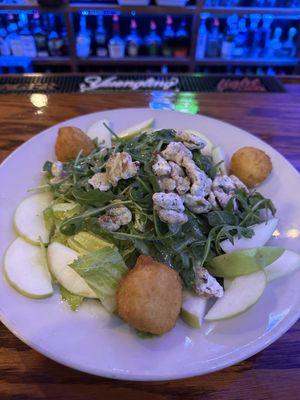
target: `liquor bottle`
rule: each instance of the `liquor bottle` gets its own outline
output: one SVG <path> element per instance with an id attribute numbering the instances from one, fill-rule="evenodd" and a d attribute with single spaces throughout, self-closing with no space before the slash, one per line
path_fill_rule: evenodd
<path id="1" fill-rule="evenodd" d="M 271 25 L 273 21 L 274 18 L 273 15 L 265 14 L 267 15 L 263 15 L 263 23 L 261 31 L 260 51 L 260 56 L 265 56 L 266 54 L 267 48 L 267 44 L 268 44 L 270 40 L 271 30 Z"/>
<path id="2" fill-rule="evenodd" d="M 48 57 L 49 55 L 47 43 L 47 34 L 46 32 L 41 25 L 40 19 L 40 15 L 37 13 L 35 13 L 32 20 L 31 25 L 31 30 L 33 34 L 35 42 L 38 57 Z M 47 20 L 45 14 L 44 17 L 44 23 L 46 24 Z"/>
<path id="3" fill-rule="evenodd" d="M 23 54 L 24 56 L 33 58 L 37 56 L 37 51 L 35 41 L 33 36 L 29 30 L 28 25 L 28 19 L 27 14 L 23 13 L 21 13 L 19 17 L 20 36 L 23 49 Z"/>
<path id="4" fill-rule="evenodd" d="M 12 14 L 8 14 L 8 20 L 9 22 L 7 28 L 8 35 L 7 36 L 7 40 L 9 44 L 11 51 L 12 55 L 17 56 L 22 56 L 23 54 L 23 50 L 20 36 L 18 33 L 18 25 L 14 22 L 14 18 Z"/>
<path id="5" fill-rule="evenodd" d="M 91 36 L 89 30 L 87 29 L 86 22 L 86 17 L 83 15 L 81 15 L 80 20 L 80 28 L 78 34 L 76 38 L 76 52 L 77 56 L 81 58 L 85 58 L 89 57 L 91 44 Z"/>
<path id="6" fill-rule="evenodd" d="M 234 48 L 233 49 L 232 56 L 235 57 L 241 58 L 245 56 L 246 52 L 246 48 L 248 37 L 248 31 L 246 23 L 246 18 L 241 18 L 239 21 L 237 31 L 235 38 Z"/>
<path id="7" fill-rule="evenodd" d="M 48 17 L 49 19 L 49 24 L 50 32 L 48 38 L 48 46 L 50 55 L 54 57 L 59 57 L 63 55 L 63 45 L 64 47 L 63 39 L 59 33 L 57 32 L 56 23 L 54 15 L 51 12 Z"/>
<path id="8" fill-rule="evenodd" d="M 113 36 L 109 41 L 108 45 L 109 51 L 109 56 L 112 58 L 123 58 L 125 54 L 125 45 L 124 41 L 120 36 L 119 18 L 118 15 L 113 15 Z"/>
<path id="9" fill-rule="evenodd" d="M 207 40 L 206 53 L 206 57 L 212 58 L 217 57 L 220 55 L 220 44 L 219 23 L 219 19 L 215 18 L 213 23 L 213 27 L 212 31 L 208 34 Z"/>
<path id="10" fill-rule="evenodd" d="M 4 26 L 3 27 L 3 22 L 1 18 L 0 19 L 0 55 L 3 56 L 8 56 L 11 54 L 10 49 L 10 47 L 7 38 L 7 32 Z"/>
<path id="11" fill-rule="evenodd" d="M 188 33 L 186 27 L 186 21 L 182 20 L 179 28 L 176 33 L 175 37 L 174 50 L 174 57 L 187 57 L 188 53 L 189 38 Z"/>
<path id="12" fill-rule="evenodd" d="M 285 40 L 282 46 L 282 55 L 286 57 L 295 57 L 297 52 L 297 48 L 294 42 L 294 39 L 297 34 L 297 30 L 295 27 L 291 27 L 288 32 L 288 37 L 286 41 Z"/>
<path id="13" fill-rule="evenodd" d="M 137 24 L 135 19 L 132 19 L 130 24 L 131 30 L 130 34 L 127 36 L 126 41 L 126 52 L 127 56 L 134 57 L 138 56 L 141 44 L 141 39 L 137 32 Z"/>
<path id="14" fill-rule="evenodd" d="M 162 55 L 165 57 L 172 57 L 173 53 L 173 44 L 175 35 L 173 27 L 173 20 L 171 16 L 167 16 L 166 19 L 166 24 L 165 29 L 163 33 L 162 44 Z"/>
<path id="15" fill-rule="evenodd" d="M 68 35 L 65 24 L 64 18 L 65 17 L 61 16 L 60 21 L 61 30 L 60 34 L 62 41 L 62 48 L 61 50 L 62 56 L 68 55 L 69 53 L 69 40 Z"/>
<path id="16" fill-rule="evenodd" d="M 221 52 L 221 57 L 226 58 L 231 58 L 233 54 L 234 48 L 234 38 L 236 37 L 237 29 L 238 17 L 237 15 L 233 15 L 227 18 L 227 30 L 226 34 L 222 43 Z"/>
<path id="17" fill-rule="evenodd" d="M 150 23 L 150 32 L 146 37 L 145 39 L 146 51 L 149 56 L 155 57 L 160 55 L 161 45 L 161 39 L 159 35 L 157 33 L 157 27 L 156 22 L 152 20 Z"/>
<path id="18" fill-rule="evenodd" d="M 206 20 L 210 14 L 206 13 L 202 13 L 200 16 L 201 20 L 200 26 L 199 26 L 197 42 L 196 54 L 196 58 L 197 60 L 202 59 L 204 58 L 206 50 L 207 37 L 207 33 Z"/>
<path id="19" fill-rule="evenodd" d="M 250 27 L 248 35 L 248 55 L 252 57 L 256 57 L 258 56 L 260 51 L 261 33 L 261 28 L 258 27 L 261 17 L 259 14 L 251 14 L 250 17 Z"/>
<path id="20" fill-rule="evenodd" d="M 97 28 L 95 32 L 95 53 L 97 57 L 107 57 L 108 53 L 107 44 L 108 39 L 107 35 L 107 31 L 105 29 L 104 25 L 103 16 L 102 15 L 98 15 L 97 20 Z"/>
<path id="21" fill-rule="evenodd" d="M 282 45 L 281 39 L 282 33 L 282 28 L 280 27 L 276 27 L 274 31 L 273 36 L 270 40 L 268 46 L 268 56 L 273 57 L 280 57 L 281 53 Z"/>

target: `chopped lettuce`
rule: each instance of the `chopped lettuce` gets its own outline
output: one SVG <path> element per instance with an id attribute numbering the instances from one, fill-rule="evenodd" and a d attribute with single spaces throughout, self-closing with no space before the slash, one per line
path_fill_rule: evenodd
<path id="1" fill-rule="evenodd" d="M 109 247 L 107 246 L 82 256 L 77 259 L 70 265 L 86 282 L 94 291 L 105 308 L 111 313 L 116 310 L 116 290 L 119 283 L 123 276 L 125 276 L 128 270 L 119 252 L 116 248 Z"/>
<path id="2" fill-rule="evenodd" d="M 76 311 L 83 301 L 84 298 L 81 296 L 74 294 L 70 292 L 65 288 L 61 285 L 60 286 L 60 291 L 62 299 L 63 300 L 67 302 L 70 307 L 72 311 Z"/>
<path id="3" fill-rule="evenodd" d="M 94 251 L 104 247 L 114 247 L 114 245 L 104 240 L 100 237 L 94 234 L 89 232 L 82 231 L 75 235 L 74 236 L 74 240 L 78 243 L 84 248 L 88 251 Z"/>
<path id="4" fill-rule="evenodd" d="M 84 255 L 90 252 L 100 249 L 104 247 L 113 247 L 114 245 L 104 240 L 98 236 L 94 234 L 89 232 L 82 231 L 72 236 L 68 237 L 67 242 L 68 246 L 82 255 Z"/>
<path id="5" fill-rule="evenodd" d="M 68 236 L 67 236 L 63 234 L 58 231 L 56 232 L 55 232 L 51 238 L 50 243 L 57 242 L 61 243 L 62 244 L 67 245 L 67 242 Z"/>
<path id="6" fill-rule="evenodd" d="M 43 211 L 43 215 L 44 221 L 46 228 L 50 233 L 54 231 L 56 225 L 54 216 L 53 211 L 51 206 L 49 206 Z"/>
<path id="7" fill-rule="evenodd" d="M 53 214 L 56 219 L 60 220 L 64 220 L 72 217 L 79 214 L 81 211 L 81 207 L 78 203 L 72 202 L 68 202 L 70 203 L 61 203 L 53 204 L 52 207 Z"/>

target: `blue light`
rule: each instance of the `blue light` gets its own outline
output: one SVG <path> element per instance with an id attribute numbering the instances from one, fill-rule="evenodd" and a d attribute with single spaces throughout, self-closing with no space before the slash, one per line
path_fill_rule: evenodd
<path id="1" fill-rule="evenodd" d="M 110 10 L 80 10 L 79 12 L 80 14 L 85 16 L 90 15 L 107 15 L 105 16 L 114 15 L 120 15 L 120 11 Z"/>

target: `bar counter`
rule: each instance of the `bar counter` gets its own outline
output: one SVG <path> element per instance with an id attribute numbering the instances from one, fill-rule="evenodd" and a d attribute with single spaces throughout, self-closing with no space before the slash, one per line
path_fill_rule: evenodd
<path id="1" fill-rule="evenodd" d="M 281 400 L 296 399 L 300 389 L 300 323 L 298 322 L 282 337 L 266 349 L 254 356 L 236 365 L 221 371 L 204 376 L 169 382 L 140 382 L 116 381 L 88 375 L 62 366 L 31 349 L 14 336 L 2 324 L 0 328 L 0 400 L 10 400 L 14 399 L 27 400 L 48 399 L 59 400 L 128 399 L 133 400 L 194 399 Z M 291 162 L 296 169 L 300 170 L 300 93 L 291 84 L 291 89 L 284 93 L 200 93 L 194 95 L 194 113 L 198 108 L 198 113 L 231 123 L 250 132 L 265 141 L 276 149 Z M 84 114 L 109 109 L 129 107 L 147 107 L 154 102 L 152 93 L 113 93 L 63 94 L 41 95 L 35 98 L 31 95 L 0 95 L 0 157 L 1 161 L 26 140 L 45 129 L 61 121 Z M 170 100 L 177 103 L 182 93 L 176 93 Z"/>

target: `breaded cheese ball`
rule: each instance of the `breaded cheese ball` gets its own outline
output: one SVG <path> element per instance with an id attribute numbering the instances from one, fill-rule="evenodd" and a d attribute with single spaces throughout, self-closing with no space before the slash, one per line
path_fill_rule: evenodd
<path id="1" fill-rule="evenodd" d="M 265 153 L 261 150 L 253 147 L 243 147 L 234 153 L 231 159 L 230 168 L 230 173 L 236 176 L 244 183 L 249 187 L 254 187 L 258 185 L 264 181 L 268 177 L 272 170 L 272 163 L 270 157 Z"/>
<path id="2" fill-rule="evenodd" d="M 173 328 L 179 315 L 182 303 L 182 285 L 179 275 L 176 271 L 164 264 L 154 261 L 150 256 L 139 256 L 135 266 L 125 277 L 120 284 L 117 293 L 117 306 L 120 317 L 125 320 L 128 324 L 141 331 L 154 334 L 161 334 L 165 333 Z"/>
<path id="3" fill-rule="evenodd" d="M 95 146 L 93 141 L 80 129 L 75 127 L 63 127 L 59 129 L 57 138 L 55 146 L 55 151 L 57 159 L 62 162 L 69 161 L 76 158 L 80 150 L 82 150 L 82 155 L 86 156 L 91 153 Z"/>

